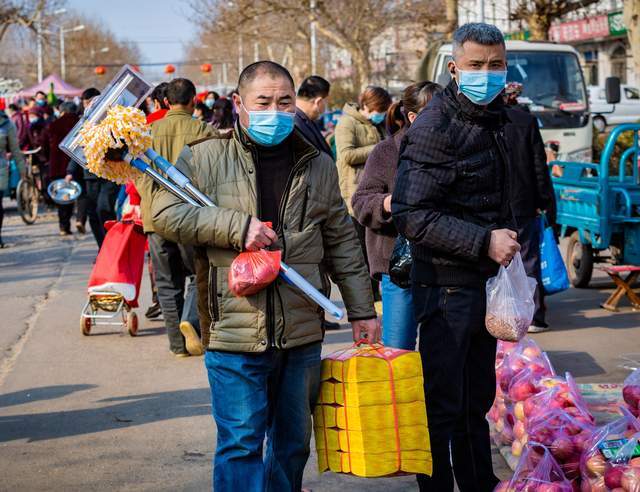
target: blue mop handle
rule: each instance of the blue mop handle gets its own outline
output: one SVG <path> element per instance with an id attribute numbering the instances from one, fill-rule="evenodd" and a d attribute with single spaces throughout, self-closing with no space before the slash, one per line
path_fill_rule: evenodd
<path id="1" fill-rule="evenodd" d="M 344 317 L 344 311 L 338 307 L 312 285 L 292 268 L 282 262 L 280 268 L 280 276 L 288 283 L 296 286 L 310 298 L 337 319 L 340 320 Z M 144 154 L 173 181 L 182 189 L 186 189 L 195 194 L 202 204 L 197 206 L 217 206 L 206 196 L 199 192 L 193 185 L 190 180 L 169 162 L 152 149 L 148 149 Z M 135 162 L 140 159 L 134 159 Z M 131 163 L 135 166 L 134 162 Z"/>

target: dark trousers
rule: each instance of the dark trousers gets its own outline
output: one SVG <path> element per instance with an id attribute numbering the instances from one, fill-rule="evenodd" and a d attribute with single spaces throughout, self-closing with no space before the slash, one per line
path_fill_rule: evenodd
<path id="1" fill-rule="evenodd" d="M 116 219 L 115 208 L 115 203 L 119 189 L 118 185 L 109 181 L 102 179 L 86 180 L 87 199 L 86 204 L 86 211 L 93 234 L 99 247 L 102 245 L 106 232 L 104 226 L 105 221 Z"/>
<path id="2" fill-rule="evenodd" d="M 195 278 L 193 274 L 193 253 L 191 248 L 187 248 L 167 240 L 154 233 L 150 233 L 148 237 L 151 256 L 155 275 L 158 299 L 161 307 L 169 340 L 170 350 L 175 353 L 186 353 L 185 341 L 179 330 L 179 325 L 182 320 L 190 321 L 195 329 L 199 331 L 199 326 L 197 310 L 197 299 Z M 188 287 L 185 285 L 189 279 Z"/>
<path id="3" fill-rule="evenodd" d="M 82 186 L 82 191 L 76 202 L 76 223 L 80 223 L 84 226 L 87 220 L 87 198 L 86 183 L 83 178 L 77 178 L 73 178 Z"/>
<path id="4" fill-rule="evenodd" d="M 58 214 L 59 226 L 60 230 L 63 231 L 70 232 L 71 224 L 71 218 L 73 214 L 74 203 L 66 205 L 56 205 Z"/>
<path id="5" fill-rule="evenodd" d="M 544 292 L 541 279 L 540 240 L 539 218 L 517 218 L 518 230 L 518 241 L 521 246 L 521 255 L 526 273 L 537 280 L 538 286 L 534 295 L 535 307 L 536 307 L 532 324 L 536 326 L 544 327 L 548 326 L 545 320 L 546 316 L 546 308 L 544 298 Z"/>
<path id="6" fill-rule="evenodd" d="M 418 483 L 421 491 L 438 492 L 453 492 L 454 476 L 461 492 L 491 492 L 499 481 L 493 473 L 488 422 L 485 417 L 493 402 L 495 395 L 495 368 L 496 340 L 486 331 L 485 324 L 486 296 L 484 286 L 475 288 L 463 287 L 429 287 L 413 283 L 412 291 L 415 310 L 420 332 L 419 348 L 422 360 L 425 382 L 425 393 L 433 462 L 433 477 L 418 475 Z"/>
<path id="7" fill-rule="evenodd" d="M 2 244 L 2 238 L 1 238 L 4 215 L 3 200 L 4 192 L 0 190 L 0 244 Z"/>
<path id="8" fill-rule="evenodd" d="M 356 218 L 352 216 L 351 218 L 355 228 L 357 235 L 359 241 L 361 246 L 367 268 L 370 274 L 370 269 L 368 259 L 366 244 L 365 234 L 366 228 L 358 222 Z M 380 301 L 381 297 L 379 289 L 379 282 L 371 277 L 371 286 L 375 301 Z"/>

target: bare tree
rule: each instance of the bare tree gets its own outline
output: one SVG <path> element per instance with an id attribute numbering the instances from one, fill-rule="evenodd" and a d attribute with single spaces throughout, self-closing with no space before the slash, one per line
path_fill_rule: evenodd
<path id="1" fill-rule="evenodd" d="M 623 14 L 629 42 L 631 50 L 635 76 L 640 78 L 640 0 L 625 0 Z"/>
<path id="2" fill-rule="evenodd" d="M 559 19 L 569 13 L 583 8 L 598 2 L 600 0 L 518 0 L 515 5 L 515 9 L 510 16 L 511 20 L 525 21 L 529 26 L 532 40 L 549 40 L 549 30 L 554 20 Z"/>
<path id="3" fill-rule="evenodd" d="M 314 0 L 238 0 L 232 3 L 218 0 L 193 0 L 192 6 L 199 14 L 198 19 L 209 19 L 201 29 L 220 32 L 233 32 L 236 36 L 243 35 L 259 41 L 270 36 L 291 42 L 306 43 L 309 38 L 309 25 L 314 22 L 318 33 L 327 44 L 343 49 L 349 54 L 354 71 L 353 84 L 356 90 L 363 88 L 370 80 L 372 69 L 370 56 L 372 40 L 387 28 L 410 25 L 419 30 L 452 30 L 453 23 L 457 24 L 457 20 L 442 23 L 441 19 L 446 18 L 444 14 L 444 4 L 442 0 Z M 450 18 L 457 13 L 457 1 L 447 0 L 447 12 Z M 209 12 L 209 16 L 203 16 L 202 12 Z"/>

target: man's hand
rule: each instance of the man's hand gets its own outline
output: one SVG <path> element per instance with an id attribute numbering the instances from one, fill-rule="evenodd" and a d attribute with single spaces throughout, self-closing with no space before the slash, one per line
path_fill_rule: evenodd
<path id="1" fill-rule="evenodd" d="M 73 179 L 73 175 L 71 174 L 67 174 L 64 179 L 67 183 L 72 181 Z"/>
<path id="2" fill-rule="evenodd" d="M 244 248 L 248 251 L 256 251 L 267 247 L 277 240 L 277 234 L 263 223 L 255 217 L 251 217 L 250 225 L 249 225 L 245 240 Z"/>
<path id="3" fill-rule="evenodd" d="M 372 343 L 377 343 L 380 341 L 381 331 L 380 321 L 376 318 L 374 319 L 353 321 L 352 326 L 353 338 L 356 342 L 364 337 Z"/>
<path id="4" fill-rule="evenodd" d="M 507 266 L 517 251 L 520 251 L 520 246 L 517 241 L 517 233 L 508 229 L 499 229 L 491 231 L 491 238 L 488 252 L 488 256 L 495 261 L 503 266 Z"/>
<path id="5" fill-rule="evenodd" d="M 392 195 L 390 194 L 384 198 L 383 205 L 384 212 L 391 213 L 391 201 Z"/>

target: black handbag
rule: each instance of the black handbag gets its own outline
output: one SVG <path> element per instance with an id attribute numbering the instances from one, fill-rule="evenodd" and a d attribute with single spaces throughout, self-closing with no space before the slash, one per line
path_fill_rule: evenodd
<path id="1" fill-rule="evenodd" d="M 410 278 L 410 274 L 412 266 L 412 259 L 409 241 L 404 237 L 399 235 L 396 239 L 390 260 L 389 271 L 390 280 L 396 285 L 402 288 L 409 288 L 411 284 Z"/>

